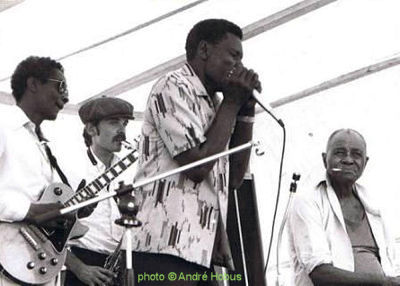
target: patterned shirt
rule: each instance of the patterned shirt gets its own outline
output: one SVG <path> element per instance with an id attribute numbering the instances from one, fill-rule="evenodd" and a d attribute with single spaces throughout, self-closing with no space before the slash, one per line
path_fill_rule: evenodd
<path id="1" fill-rule="evenodd" d="M 215 238 L 218 228 L 218 240 L 222 239 L 222 246 L 227 241 L 225 229 L 227 213 L 229 162 L 227 157 L 218 160 L 212 169 L 203 181 L 197 184 L 181 173 L 142 187 L 138 192 L 142 198 L 142 202 L 138 217 L 143 224 L 136 234 L 133 249 L 137 251 L 167 254 L 178 256 L 188 261 L 210 267 Z M 139 150 L 140 155 L 137 174 L 134 180 L 138 181 L 180 167 L 173 158 L 179 154 L 201 144 L 206 141 L 205 134 L 212 123 L 221 101 L 216 95 L 209 96 L 200 80 L 189 65 L 185 64 L 182 68 L 168 74 L 162 78 L 154 85 L 148 100 L 142 128 L 142 135 Z M 223 264 L 231 259 L 229 247 L 224 247 Z"/>

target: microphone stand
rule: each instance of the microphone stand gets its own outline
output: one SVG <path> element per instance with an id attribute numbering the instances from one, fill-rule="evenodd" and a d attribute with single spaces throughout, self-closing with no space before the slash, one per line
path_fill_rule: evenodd
<path id="1" fill-rule="evenodd" d="M 135 286 L 135 275 L 133 266 L 132 249 L 132 232 L 132 228 L 140 227 L 143 223 L 135 217 L 138 211 L 138 207 L 136 203 L 135 197 L 130 195 L 129 193 L 124 194 L 126 195 L 121 196 L 118 205 L 121 214 L 121 218 L 115 220 L 115 223 L 126 228 L 122 239 L 125 239 L 125 260 L 126 266 L 124 276 L 122 281 L 124 286 Z M 125 186 L 123 182 L 119 182 L 119 190 L 124 191 L 127 187 L 130 191 L 132 189 L 128 186 Z"/>
<path id="2" fill-rule="evenodd" d="M 191 163 L 177 168 L 173 170 L 167 171 L 151 178 L 148 178 L 138 182 L 132 184 L 125 188 L 122 188 L 122 190 L 111 191 L 107 193 L 100 196 L 95 197 L 82 202 L 75 205 L 51 211 L 39 215 L 35 218 L 38 223 L 44 222 L 80 209 L 84 207 L 118 195 L 122 195 L 132 191 L 132 190 L 151 183 L 153 182 L 187 170 L 216 160 L 222 157 L 246 150 L 254 146 L 258 146 L 258 143 L 254 143 L 250 140 L 249 142 L 230 149 L 213 155 Z"/>
<path id="3" fill-rule="evenodd" d="M 293 181 L 291 182 L 289 191 L 290 191 L 288 202 L 285 211 L 284 216 L 281 223 L 280 229 L 278 235 L 277 247 L 276 252 L 276 272 L 277 270 L 276 286 L 280 286 L 280 277 L 281 275 L 279 265 L 279 256 L 280 248 L 282 240 L 283 232 L 287 219 L 291 206 L 292 200 L 297 188 L 297 182 L 300 178 L 299 174 L 294 173 L 292 177 Z"/>

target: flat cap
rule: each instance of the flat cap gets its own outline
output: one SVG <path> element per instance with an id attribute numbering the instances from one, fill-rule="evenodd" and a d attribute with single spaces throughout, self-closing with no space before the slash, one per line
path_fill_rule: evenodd
<path id="1" fill-rule="evenodd" d="M 111 97 L 101 97 L 92 100 L 88 102 L 81 106 L 79 110 L 79 114 L 81 121 L 85 124 L 91 122 L 99 121 L 106 118 L 121 118 L 134 119 L 133 114 L 133 106 L 128 102 L 119 98 Z"/>

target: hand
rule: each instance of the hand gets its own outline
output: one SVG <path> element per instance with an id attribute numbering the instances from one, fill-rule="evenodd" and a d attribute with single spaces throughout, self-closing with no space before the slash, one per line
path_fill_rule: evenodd
<path id="1" fill-rule="evenodd" d="M 29 223 L 32 223 L 43 227 L 47 227 L 57 229 L 67 229 L 71 223 L 75 220 L 75 213 L 71 213 L 49 220 L 42 222 L 37 221 L 37 216 L 45 213 L 61 209 L 64 206 L 60 203 L 36 204 L 32 203 L 24 220 Z"/>
<path id="2" fill-rule="evenodd" d="M 79 209 L 78 212 L 78 218 L 84 218 L 90 216 L 93 212 L 97 206 L 98 203 L 94 203 L 92 204 Z"/>
<path id="3" fill-rule="evenodd" d="M 86 206 L 80 209 L 79 209 L 77 214 L 78 218 L 83 218 L 87 217 L 92 214 L 97 205 L 97 203 Z M 82 179 L 77 188 L 76 192 L 77 192 L 83 188 L 84 188 L 86 184 L 86 180 L 84 179 Z"/>
<path id="4" fill-rule="evenodd" d="M 106 269 L 101 267 L 82 264 L 74 274 L 76 275 L 78 279 L 87 285 L 92 286 L 108 284 L 110 284 L 115 276 L 115 274 L 109 270 Z"/>
<path id="5" fill-rule="evenodd" d="M 235 68 L 228 73 L 226 81 L 223 88 L 224 98 L 225 101 L 232 102 L 242 107 L 244 105 L 248 105 L 247 109 L 254 107 L 255 102 L 252 98 L 254 88 L 260 92 L 262 90 L 260 81 L 258 79 L 258 74 L 251 69 L 249 70 L 241 65 Z"/>

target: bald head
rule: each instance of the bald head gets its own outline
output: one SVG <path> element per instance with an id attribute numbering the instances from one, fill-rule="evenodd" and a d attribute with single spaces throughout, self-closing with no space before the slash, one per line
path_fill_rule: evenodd
<path id="1" fill-rule="evenodd" d="M 339 129 L 332 133 L 328 140 L 326 151 L 327 152 L 322 154 L 325 167 L 332 181 L 336 181 L 347 182 L 353 184 L 362 174 L 368 160 L 366 153 L 366 143 L 364 137 L 357 131 L 350 129 Z"/>
<path id="2" fill-rule="evenodd" d="M 341 129 L 339 129 L 333 132 L 328 139 L 327 145 L 326 147 L 326 151 L 328 151 L 329 147 L 334 139 L 339 135 L 343 134 L 351 135 L 359 138 L 363 144 L 366 152 L 366 142 L 362 134 L 357 131 L 356 130 L 347 128 L 348 129 L 343 128 Z"/>

